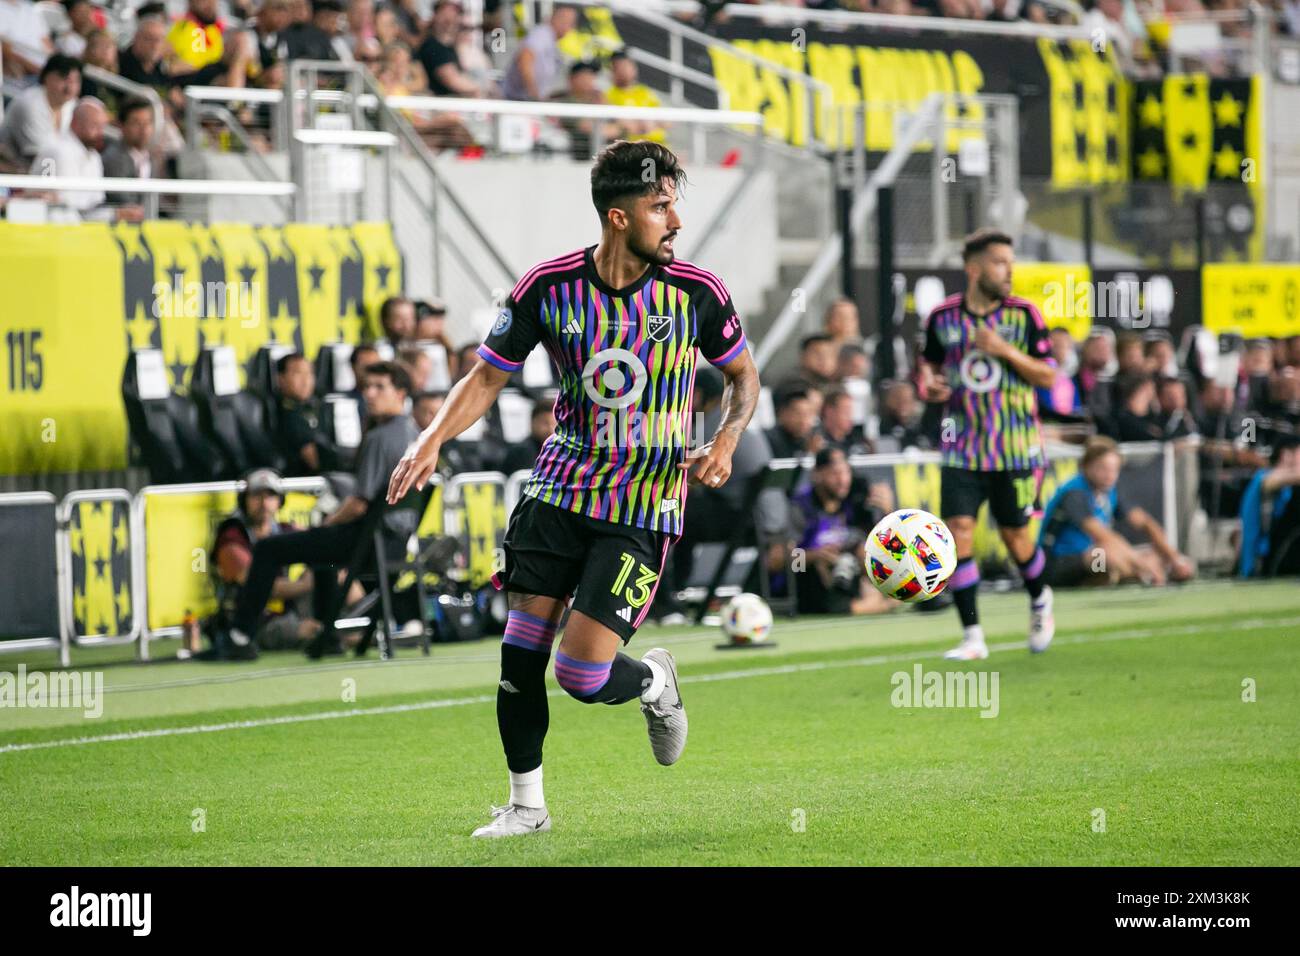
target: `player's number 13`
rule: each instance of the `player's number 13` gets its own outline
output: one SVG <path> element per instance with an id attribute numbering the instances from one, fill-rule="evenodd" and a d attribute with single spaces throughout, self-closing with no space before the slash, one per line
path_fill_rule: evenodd
<path id="1" fill-rule="evenodd" d="M 650 589 L 657 579 L 657 572 L 642 563 L 637 577 L 632 586 L 626 588 L 624 596 L 632 607 L 642 607 L 650 597 Z M 615 594 L 622 592 L 633 569 L 638 563 L 635 557 L 625 552 L 621 556 L 621 569 L 610 591 Z"/>

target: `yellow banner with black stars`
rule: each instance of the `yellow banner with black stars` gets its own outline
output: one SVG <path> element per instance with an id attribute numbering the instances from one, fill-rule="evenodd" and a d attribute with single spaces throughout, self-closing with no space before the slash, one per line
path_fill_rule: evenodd
<path id="1" fill-rule="evenodd" d="M 32 225 L 0 222 L 0 286 L 6 291 L 7 307 L 0 316 L 0 338 L 8 355 L 6 373 L 0 376 L 0 475 L 121 469 L 127 465 L 127 424 L 119 390 L 128 351 L 150 347 L 162 350 L 172 389 L 185 393 L 191 367 L 205 346 L 231 345 L 243 366 L 259 348 L 272 342 L 290 345 L 313 358 L 322 345 L 335 342 L 354 343 L 377 334 L 379 305 L 403 289 L 402 261 L 389 224 L 254 226 L 240 224 L 202 225 L 163 220 L 135 224 Z"/>
<path id="2" fill-rule="evenodd" d="M 72 600 L 72 632 L 77 637 L 126 635 L 130 632 L 133 618 L 131 594 L 131 549 L 129 504 L 126 500 L 109 499 L 94 501 L 77 501 L 70 510 L 68 530 Z"/>
<path id="3" fill-rule="evenodd" d="M 1111 50 L 1097 52 L 1087 40 L 1055 41 L 1040 37 L 1038 47 L 1049 79 L 1050 95 L 1051 180 L 1054 187 L 1063 188 L 1128 180 L 1129 130 L 1127 120 L 1129 91 Z"/>
<path id="4" fill-rule="evenodd" d="M 1263 107 L 1260 78 L 1221 79 L 1202 74 L 1180 74 L 1134 83 L 1132 101 L 1132 168 L 1135 181 L 1166 182 L 1175 189 L 1201 193 L 1211 188 L 1220 204 L 1237 206 L 1246 214 L 1231 216 L 1224 257 L 1248 260 L 1262 259 L 1264 236 L 1264 190 Z"/>

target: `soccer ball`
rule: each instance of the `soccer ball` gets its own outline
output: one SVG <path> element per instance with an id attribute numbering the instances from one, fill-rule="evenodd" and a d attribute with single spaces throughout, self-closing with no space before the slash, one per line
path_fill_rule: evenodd
<path id="1" fill-rule="evenodd" d="M 765 641 L 770 634 L 773 623 L 773 616 L 770 608 L 760 596 L 750 593 L 743 593 L 734 597 L 721 609 L 721 627 L 733 644 L 750 644 Z"/>
<path id="2" fill-rule="evenodd" d="M 918 509 L 903 509 L 894 512 L 882 519 L 871 532 L 866 543 L 866 563 L 868 573 L 874 585 L 886 596 L 905 602 L 919 602 L 929 600 L 943 591 L 957 564 L 957 558 L 952 533 L 943 521 L 934 515 Z"/>

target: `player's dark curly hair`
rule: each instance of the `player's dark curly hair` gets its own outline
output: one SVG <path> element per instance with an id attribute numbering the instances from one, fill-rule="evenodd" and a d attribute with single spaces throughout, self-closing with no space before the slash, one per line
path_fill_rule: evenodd
<path id="1" fill-rule="evenodd" d="M 686 180 L 685 173 L 674 153 L 666 147 L 655 142 L 618 140 L 608 145 L 598 154 L 591 173 L 591 186 L 593 202 L 602 222 L 606 219 L 609 209 L 628 199 L 660 192 L 665 178 L 671 180 L 678 191 Z"/>

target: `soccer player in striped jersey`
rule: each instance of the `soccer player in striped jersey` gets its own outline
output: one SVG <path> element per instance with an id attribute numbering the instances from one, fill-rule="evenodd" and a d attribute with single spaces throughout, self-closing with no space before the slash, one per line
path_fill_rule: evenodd
<path id="1" fill-rule="evenodd" d="M 591 171 L 592 198 L 601 222 L 600 243 L 538 264 L 521 278 L 503 305 L 470 373 L 453 388 L 440 412 L 393 472 L 388 500 L 396 501 L 431 478 L 441 447 L 488 411 L 501 389 L 539 343 L 546 348 L 560 375 L 555 432 L 544 444 L 506 530 L 504 570 L 499 579 L 510 599 L 497 700 L 498 724 L 510 777 L 510 798 L 474 836 L 493 837 L 542 832 L 552 826 L 542 788 L 542 748 L 549 721 L 544 676 L 560 620 L 572 601 L 556 656 L 555 673 L 558 685 L 583 703 L 641 702 L 655 759 L 669 766 L 681 756 L 688 732 L 674 659 L 657 647 L 638 660 L 620 652 L 646 617 L 670 548 L 681 535 L 688 482 L 717 488 L 729 480 L 733 451 L 758 402 L 759 379 L 729 292 L 717 275 L 674 257 L 674 240 L 682 225 L 675 205 L 684 174 L 674 154 L 658 143 L 618 141 L 601 151 Z M 730 384 L 717 433 L 696 448 L 688 426 L 697 352 L 722 371 Z"/>
<path id="2" fill-rule="evenodd" d="M 980 574 L 973 553 L 974 524 L 981 504 L 987 500 L 1003 541 L 1018 565 L 1030 600 L 1029 648 L 1036 653 L 1045 650 L 1053 637 L 1052 592 L 1043 582 L 1044 556 L 1029 533 L 1028 524 L 1035 506 L 1044 462 L 1035 389 L 1049 387 L 1055 376 L 1048 331 L 1036 306 L 1010 294 L 1014 256 L 1012 238 L 995 230 L 983 228 L 965 239 L 962 256 L 968 281 L 965 293 L 945 299 L 928 317 L 920 369 L 922 392 L 929 401 L 946 402 L 942 426 L 941 515 L 953 533 L 959 563 L 949 583 L 963 628 L 963 641 L 944 658 L 963 660 L 983 659 L 989 655 L 975 603 Z"/>

